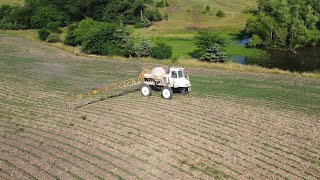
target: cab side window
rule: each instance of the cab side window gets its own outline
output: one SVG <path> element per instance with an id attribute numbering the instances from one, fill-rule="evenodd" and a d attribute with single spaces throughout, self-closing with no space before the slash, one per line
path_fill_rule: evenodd
<path id="1" fill-rule="evenodd" d="M 172 79 L 173 78 L 177 78 L 177 72 L 176 71 L 172 71 L 171 74 Z"/>

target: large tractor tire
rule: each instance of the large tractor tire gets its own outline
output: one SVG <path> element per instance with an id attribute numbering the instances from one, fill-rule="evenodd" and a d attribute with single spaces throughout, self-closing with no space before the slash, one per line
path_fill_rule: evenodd
<path id="1" fill-rule="evenodd" d="M 152 94 L 152 90 L 150 86 L 148 85 L 143 85 L 141 89 L 141 94 L 146 97 L 149 96 L 153 95 Z"/>
<path id="2" fill-rule="evenodd" d="M 172 99 L 173 95 L 173 90 L 169 87 L 165 87 L 162 89 L 161 96 L 165 99 L 169 99 L 167 100 Z"/>

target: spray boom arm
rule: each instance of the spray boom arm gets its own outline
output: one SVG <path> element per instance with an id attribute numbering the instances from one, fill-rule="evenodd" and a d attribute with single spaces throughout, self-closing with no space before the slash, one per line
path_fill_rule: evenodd
<path id="1" fill-rule="evenodd" d="M 144 79 L 144 74 L 146 73 L 150 73 L 152 67 L 142 67 L 142 70 L 138 77 L 139 78 L 134 78 L 130 79 L 120 82 L 116 83 L 103 87 L 95 88 L 90 91 L 86 93 L 80 94 L 74 97 L 73 99 L 79 99 L 88 97 L 92 95 L 96 95 L 97 94 L 106 92 L 111 91 L 118 89 L 139 85 L 143 83 Z"/>

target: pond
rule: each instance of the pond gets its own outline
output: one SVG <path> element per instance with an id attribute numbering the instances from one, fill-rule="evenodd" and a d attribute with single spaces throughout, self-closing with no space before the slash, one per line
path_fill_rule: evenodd
<path id="1" fill-rule="evenodd" d="M 268 57 L 264 59 L 252 59 L 240 56 L 236 56 L 232 57 L 232 60 L 239 63 L 244 64 L 257 65 L 269 68 L 277 68 L 294 72 L 313 72 L 320 69 L 320 47 L 305 47 L 297 49 L 295 54 L 290 51 L 274 49 L 265 49 L 268 53 Z M 244 45 L 248 42 L 248 38 L 235 43 L 239 44 Z"/>

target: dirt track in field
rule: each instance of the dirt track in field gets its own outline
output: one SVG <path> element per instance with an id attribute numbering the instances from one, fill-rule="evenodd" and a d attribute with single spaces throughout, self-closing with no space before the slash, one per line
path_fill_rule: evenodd
<path id="1" fill-rule="evenodd" d="M 7 179 L 147 179 L 251 179 L 320 179 L 320 118 L 315 114 L 304 113 L 299 107 L 285 109 L 277 108 L 271 103 L 259 102 L 244 98 L 214 96 L 200 97 L 192 94 L 187 96 L 176 95 L 172 101 L 163 100 L 156 92 L 152 97 L 144 98 L 137 92 L 114 98 L 104 100 L 75 109 L 66 109 L 64 103 L 69 93 L 69 89 L 86 90 L 91 86 L 116 81 L 139 73 L 139 63 L 131 63 L 125 67 L 122 63 L 78 57 L 53 48 L 17 38 L 0 37 L 0 45 L 8 47 L 0 50 L 4 57 L 26 57 L 36 59 L 30 64 L 15 64 L 11 66 L 0 60 L 0 151 L 0 179 Z M 201 71 L 210 75 L 228 74 L 232 72 L 222 71 Z M 104 69 L 97 66 L 107 63 Z M 273 75 L 262 75 L 269 79 Z M 194 74 L 200 70 L 192 70 Z M 19 47 L 14 46 L 19 43 Z"/>

